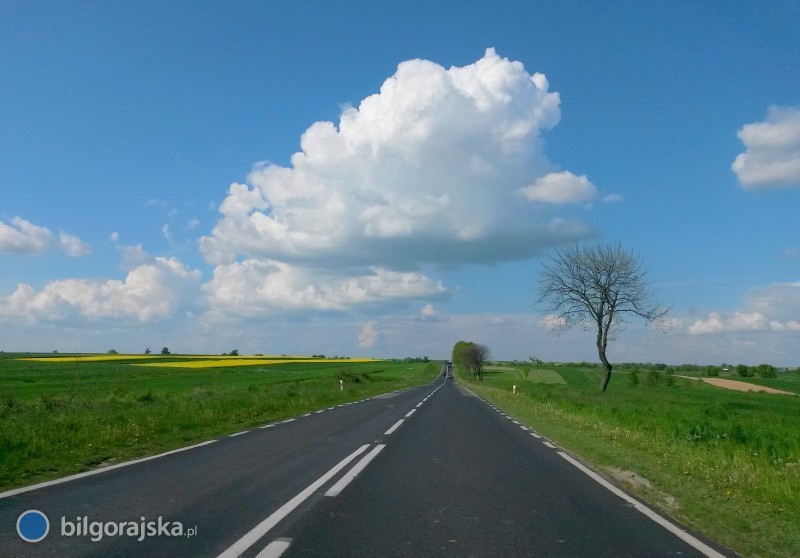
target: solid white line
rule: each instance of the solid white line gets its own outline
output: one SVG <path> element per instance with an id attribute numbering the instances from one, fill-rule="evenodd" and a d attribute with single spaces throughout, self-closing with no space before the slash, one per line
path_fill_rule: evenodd
<path id="1" fill-rule="evenodd" d="M 292 542 L 292 539 L 286 538 L 278 538 L 265 547 L 255 558 L 279 558 L 290 546 Z"/>
<path id="2" fill-rule="evenodd" d="M 706 556 L 710 558 L 724 558 L 726 557 L 661 516 L 634 498 L 630 496 L 564 452 L 556 452 L 570 463 L 607 489 L 630 504 L 653 521 L 657 523 Z"/>
<path id="3" fill-rule="evenodd" d="M 543 442 L 545 446 L 555 449 L 558 447 L 554 445 L 548 441 L 544 441 L 546 442 Z"/>
<path id="4" fill-rule="evenodd" d="M 239 436 L 245 434 L 249 432 L 249 429 L 248 431 L 244 431 L 229 435 L 227 436 L 230 437 L 234 437 Z"/>
<path id="5" fill-rule="evenodd" d="M 123 467 L 140 463 L 178 453 L 207 445 L 216 442 L 216 440 L 210 440 L 202 443 L 173 450 L 156 455 L 133 460 L 69 476 L 25 487 L 15 489 L 0 493 L 0 499 L 31 491 L 50 486 L 68 482 L 74 480 L 103 473 L 109 471 Z"/>
<path id="6" fill-rule="evenodd" d="M 385 446 L 385 444 L 378 444 L 370 453 L 365 456 L 353 467 L 335 484 L 325 493 L 325 496 L 333 497 L 338 496 L 345 487 L 362 471 L 377 455 Z"/>
<path id="7" fill-rule="evenodd" d="M 400 426 L 404 421 L 404 419 L 400 419 L 388 430 L 383 434 L 385 435 L 389 435 L 393 433 L 396 429 L 400 427 Z"/>
<path id="8" fill-rule="evenodd" d="M 416 412 L 416 409 L 412 409 L 412 410 L 408 412 L 405 416 L 405 418 L 408 418 Z"/>
<path id="9" fill-rule="evenodd" d="M 341 461 L 321 477 L 274 512 L 218 556 L 218 558 L 237 558 L 289 514 L 313 494 L 354 459 L 368 448 L 370 444 L 365 444 Z"/>

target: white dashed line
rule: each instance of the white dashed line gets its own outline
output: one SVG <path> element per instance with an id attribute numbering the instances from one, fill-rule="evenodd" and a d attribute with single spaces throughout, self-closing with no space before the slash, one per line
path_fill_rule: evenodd
<path id="1" fill-rule="evenodd" d="M 416 412 L 416 409 L 412 409 L 412 410 L 408 412 L 405 416 L 405 418 L 408 418 Z"/>
<path id="2" fill-rule="evenodd" d="M 248 431 L 244 431 L 233 434 L 228 435 L 228 437 L 234 437 L 239 436 L 245 434 L 249 432 L 249 429 Z"/>
<path id="3" fill-rule="evenodd" d="M 384 435 L 388 435 L 392 434 L 395 430 L 401 426 L 404 421 L 403 419 L 400 419 L 390 428 L 384 433 Z"/>
<path id="4" fill-rule="evenodd" d="M 541 439 L 541 436 L 534 432 L 530 432 L 531 436 L 532 436 L 537 439 Z"/>
<path id="5" fill-rule="evenodd" d="M 265 547 L 255 558 L 279 558 L 290 546 L 292 542 L 292 539 L 284 538 L 278 538 Z"/>
<path id="6" fill-rule="evenodd" d="M 543 442 L 545 446 L 555 449 L 558 447 L 554 445 L 548 441 L 544 441 L 546 442 Z"/>

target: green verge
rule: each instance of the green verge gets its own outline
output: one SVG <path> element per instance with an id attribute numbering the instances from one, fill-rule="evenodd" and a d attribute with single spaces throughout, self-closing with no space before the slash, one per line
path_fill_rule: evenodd
<path id="1" fill-rule="evenodd" d="M 459 370 L 458 379 L 485 399 L 574 454 L 615 482 L 675 519 L 746 556 L 786 558 L 800 556 L 800 429 L 796 423 L 800 412 L 800 397 L 729 391 L 695 381 L 673 378 L 668 386 L 664 375 L 648 371 L 641 372 L 636 386 L 627 373 L 615 373 L 606 393 L 598 393 L 599 371 L 568 366 L 556 368 L 565 384 L 539 383 L 531 372 L 525 380 L 518 371 L 489 371 L 480 383 Z M 517 385 L 517 395 L 512 394 L 512 385 Z"/>
<path id="2" fill-rule="evenodd" d="M 137 367 L 126 361 L 66 363 L 20 361 L 7 354 L 0 357 L 0 491 L 35 483 L 130 459 L 158 453 L 339 404 L 432 381 L 438 375 L 439 365 L 435 363 L 384 361 L 362 363 L 340 362 L 301 363 L 245 367 L 190 369 Z M 340 378 L 345 390 L 340 390 Z"/>

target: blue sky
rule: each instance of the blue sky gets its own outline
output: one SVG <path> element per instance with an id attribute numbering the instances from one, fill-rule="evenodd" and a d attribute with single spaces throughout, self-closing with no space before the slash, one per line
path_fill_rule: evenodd
<path id="1" fill-rule="evenodd" d="M 181 352 L 244 352 L 445 357 L 459 338 L 486 343 L 498 359 L 595 360 L 592 333 L 576 330 L 553 337 L 536 302 L 536 282 L 543 258 L 555 244 L 616 240 L 639 253 L 661 301 L 671 306 L 668 334 L 632 322 L 608 350 L 613 361 L 800 364 L 800 35 L 800 9 L 796 2 L 530 3 L 216 2 L 4 2 L 0 5 L 0 337 L 2 350 L 140 351 L 166 346 Z"/>

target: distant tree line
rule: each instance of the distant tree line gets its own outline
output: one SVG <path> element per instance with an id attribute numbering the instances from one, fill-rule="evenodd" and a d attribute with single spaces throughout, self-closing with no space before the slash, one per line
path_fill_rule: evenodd
<path id="1" fill-rule="evenodd" d="M 665 373 L 669 372 L 716 377 L 722 375 L 735 375 L 741 377 L 750 377 L 773 378 L 777 377 L 779 373 L 791 370 L 786 368 L 780 368 L 767 364 L 761 364 L 754 366 L 750 366 L 742 364 L 736 365 L 724 363 L 717 365 L 707 365 L 687 364 L 669 365 L 662 363 L 643 363 L 623 362 L 615 365 L 615 369 L 620 370 L 641 372 L 651 370 Z M 583 368 L 598 368 L 600 364 L 589 362 L 574 362 L 570 363 L 552 362 L 543 362 L 537 359 L 536 368 L 541 366 L 550 368 L 564 366 Z M 507 365 L 524 367 L 531 366 L 531 362 L 519 361 L 509 361 Z"/>

